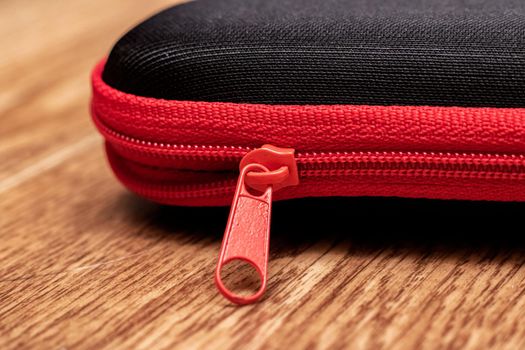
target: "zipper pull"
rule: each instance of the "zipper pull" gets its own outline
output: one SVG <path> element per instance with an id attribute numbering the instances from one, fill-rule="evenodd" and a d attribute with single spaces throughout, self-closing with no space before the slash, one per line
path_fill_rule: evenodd
<path id="1" fill-rule="evenodd" d="M 299 183 L 297 167 L 294 155 L 294 149 L 280 148 L 270 145 L 265 145 L 260 148 L 250 152 L 241 160 L 239 177 L 220 251 L 219 260 L 215 274 L 215 282 L 222 295 L 232 302 L 241 305 L 255 302 L 264 294 L 267 283 L 267 271 L 269 248 L 270 224 L 272 200 L 273 192 L 288 186 L 293 186 Z M 222 280 L 221 273 L 224 266 L 237 260 L 250 264 L 256 270 L 261 282 L 259 290 L 253 294 L 247 296 L 235 294 L 226 287 Z"/>

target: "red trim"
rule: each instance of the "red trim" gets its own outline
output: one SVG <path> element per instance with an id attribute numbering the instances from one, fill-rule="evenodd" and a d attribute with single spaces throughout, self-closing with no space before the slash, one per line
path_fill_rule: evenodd
<path id="1" fill-rule="evenodd" d="M 257 147 L 267 143 L 303 151 L 412 151 L 520 153 L 525 153 L 525 109 L 440 107 L 327 105 L 311 106 L 272 105 L 173 101 L 135 96 L 118 91 L 105 84 L 101 77 L 103 62 L 95 68 L 92 76 L 93 88 L 93 111 L 111 128 L 131 137 L 150 141 L 194 145 Z"/>
<path id="2" fill-rule="evenodd" d="M 525 181 L 504 179 L 478 179 L 450 177 L 428 178 L 423 176 L 419 177 L 400 174 L 387 177 L 371 173 L 366 175 L 356 173 L 343 176 L 330 177 L 322 176 L 308 176 L 301 179 L 300 185 L 283 189 L 275 193 L 274 200 L 308 197 L 353 196 L 389 196 L 411 198 L 511 201 L 525 201 Z M 127 188 L 148 199 L 166 204 L 176 205 L 203 206 L 230 205 L 234 194 L 236 174 L 223 172 L 219 175 L 205 172 L 184 172 L 178 173 L 172 170 L 149 169 L 119 156 L 109 145 L 107 149 L 110 164 L 118 178 Z M 164 185 L 172 183 L 184 183 L 195 187 L 182 190 L 172 197 Z M 202 184 L 215 184 L 207 187 Z M 157 183 L 151 187 L 151 182 Z"/>
<path id="3" fill-rule="evenodd" d="M 127 187 L 145 197 L 168 204 L 191 205 L 230 205 L 234 189 L 234 173 L 178 173 L 174 168 L 220 170 L 234 170 L 240 158 L 250 149 L 269 143 L 283 147 L 295 148 L 300 154 L 299 161 L 306 162 L 309 156 L 319 160 L 315 152 L 354 152 L 359 160 L 359 152 L 382 152 L 407 159 L 406 164 L 414 163 L 410 158 L 416 152 L 441 164 L 447 159 L 463 159 L 462 153 L 476 153 L 472 164 L 478 164 L 478 159 L 485 159 L 485 163 L 503 164 L 501 154 L 517 158 L 513 178 L 498 177 L 488 178 L 413 176 L 402 171 L 385 176 L 369 172 L 326 177 L 308 173 L 299 186 L 284 189 L 275 193 L 275 199 L 317 196 L 393 196 L 419 198 L 518 201 L 525 201 L 525 184 L 522 171 L 525 151 L 525 109 L 486 108 L 370 106 L 339 105 L 331 106 L 274 106 L 268 105 L 171 101 L 135 96 L 115 90 L 102 81 L 103 62 L 93 72 L 93 96 L 92 109 L 95 120 L 108 142 L 108 154 L 112 167 L 119 178 Z M 168 195 L 166 188 L 174 183 L 189 184 L 176 195 Z M 203 167 L 203 160 L 194 158 L 205 153 L 221 158 L 221 162 L 211 162 Z M 425 152 L 441 152 L 433 157 L 425 156 Z M 185 146 L 172 149 L 167 143 Z M 338 154 L 325 153 L 337 161 Z M 214 186 L 201 186 L 212 181 Z M 456 154 L 447 158 L 447 151 Z"/>

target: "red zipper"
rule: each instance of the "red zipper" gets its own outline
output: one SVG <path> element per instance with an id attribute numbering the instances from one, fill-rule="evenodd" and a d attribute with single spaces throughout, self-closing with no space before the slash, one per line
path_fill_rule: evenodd
<path id="1" fill-rule="evenodd" d="M 299 184 L 298 172 L 293 149 L 278 148 L 270 145 L 266 145 L 245 155 L 240 164 L 240 173 L 235 192 L 216 270 L 215 281 L 220 292 L 229 300 L 238 304 L 247 304 L 258 300 L 264 293 L 267 283 L 267 271 L 272 200 L 273 192 L 289 186 L 295 186 Z M 236 260 L 241 260 L 253 266 L 259 275 L 261 283 L 259 290 L 251 295 L 245 296 L 234 293 L 224 285 L 221 275 L 222 270 L 225 265 Z"/>
<path id="2" fill-rule="evenodd" d="M 525 155 L 422 152 L 324 152 L 320 153 L 302 152 L 270 146 L 254 149 L 239 147 L 189 146 L 143 141 L 128 137 L 106 127 L 95 116 L 95 122 L 112 149 L 109 153 L 144 167 L 151 167 L 154 171 L 174 173 L 181 167 L 197 172 L 204 170 L 221 173 L 229 169 L 232 176 L 222 181 L 213 181 L 196 185 L 188 185 L 184 183 L 166 184 L 149 183 L 139 180 L 135 182 L 123 172 L 115 169 L 123 182 L 134 191 L 146 197 L 163 202 L 216 198 L 221 199 L 228 198 L 235 192 L 215 276 L 216 284 L 220 292 L 229 300 L 238 304 L 252 303 L 262 296 L 267 284 L 267 271 L 271 206 L 274 192 L 299 184 L 299 180 L 311 178 L 338 178 L 345 177 L 356 178 L 369 176 L 382 177 L 466 180 L 492 180 L 503 181 L 509 184 L 521 184 L 525 177 Z M 224 266 L 234 260 L 240 260 L 251 264 L 260 276 L 261 286 L 256 293 L 246 296 L 238 295 L 228 289 L 222 281 L 221 272 Z M 223 164 L 240 164 L 240 174 L 236 182 L 233 169 Z M 140 163 L 146 160 L 150 165 Z"/>
<path id="3" fill-rule="evenodd" d="M 299 178 L 356 177 L 363 176 L 440 179 L 495 180 L 519 182 L 525 179 L 525 156 L 521 154 L 504 154 L 433 152 L 318 152 L 299 152 L 295 154 Z M 139 180 L 135 184 L 133 179 L 121 173 L 122 179 L 134 192 L 154 200 L 176 204 L 177 199 L 218 198 L 231 198 L 236 181 L 234 176 L 237 166 L 245 155 L 256 148 L 241 147 L 181 145 L 138 140 L 119 133 L 108 128 L 95 116 L 95 123 L 107 141 L 112 155 L 133 162 L 140 166 L 173 173 L 180 169 L 199 172 L 205 171 L 221 173 L 229 172 L 232 176 L 222 180 L 197 185 L 184 183 L 160 184 L 154 181 L 150 183 Z"/>
<path id="4" fill-rule="evenodd" d="M 364 151 L 360 152 L 299 152 L 295 156 L 300 177 L 312 177 L 360 175 L 392 176 L 396 175 L 412 177 L 419 176 L 445 178 L 521 180 L 525 179 L 525 155 L 519 154 L 439 152 L 395 152 L 391 151 L 379 152 Z M 172 165 L 178 161 L 185 164 L 184 169 L 197 171 L 232 170 L 231 164 L 237 165 L 247 153 L 257 148 L 230 146 L 182 145 L 139 140 L 114 131 L 106 126 L 94 115 L 95 124 L 108 142 L 121 156 L 137 162 L 147 161 L 147 166 L 170 170 L 181 169 L 181 167 Z M 209 189 L 217 186 L 211 185 L 202 186 Z M 190 190 L 183 197 L 192 195 Z M 182 190 L 181 186 L 176 186 L 177 190 Z M 198 188 L 194 195 L 199 196 Z M 172 193 L 175 199 L 178 193 Z M 194 189 L 189 185 L 188 190 Z"/>

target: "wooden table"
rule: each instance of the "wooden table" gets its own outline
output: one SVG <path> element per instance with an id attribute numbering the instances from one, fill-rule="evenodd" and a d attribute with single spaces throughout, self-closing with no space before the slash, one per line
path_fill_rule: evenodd
<path id="1" fill-rule="evenodd" d="M 525 247 L 522 204 L 460 203 L 400 200 L 352 199 L 294 201 L 275 205 L 268 292 L 260 304 L 235 308 L 217 294 L 212 278 L 228 208 L 195 209 L 162 207 L 132 196 L 113 178 L 104 158 L 101 142 L 88 115 L 89 71 L 127 28 L 166 5 L 171 1 L 7 0 L 0 4 L 0 161 L 0 349 L 44 349 L 211 348 L 384 348 L 388 349 L 433 348 L 477 349 L 486 347 L 514 349 L 525 348 Z"/>

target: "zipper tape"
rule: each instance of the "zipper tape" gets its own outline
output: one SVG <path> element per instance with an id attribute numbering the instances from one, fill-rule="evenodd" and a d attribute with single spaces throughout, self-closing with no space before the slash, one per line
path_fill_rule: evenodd
<path id="1" fill-rule="evenodd" d="M 112 88 L 102 80 L 103 61 L 95 69 L 92 76 L 93 90 L 92 110 L 107 127 L 133 139 L 160 144 L 197 145 L 214 145 L 226 148 L 252 149 L 268 144 L 293 148 L 302 152 L 333 152 L 342 151 L 427 152 L 525 154 L 525 108 L 482 108 L 407 106 L 325 105 L 269 105 L 238 103 L 219 103 L 165 100 L 131 95 Z"/>

